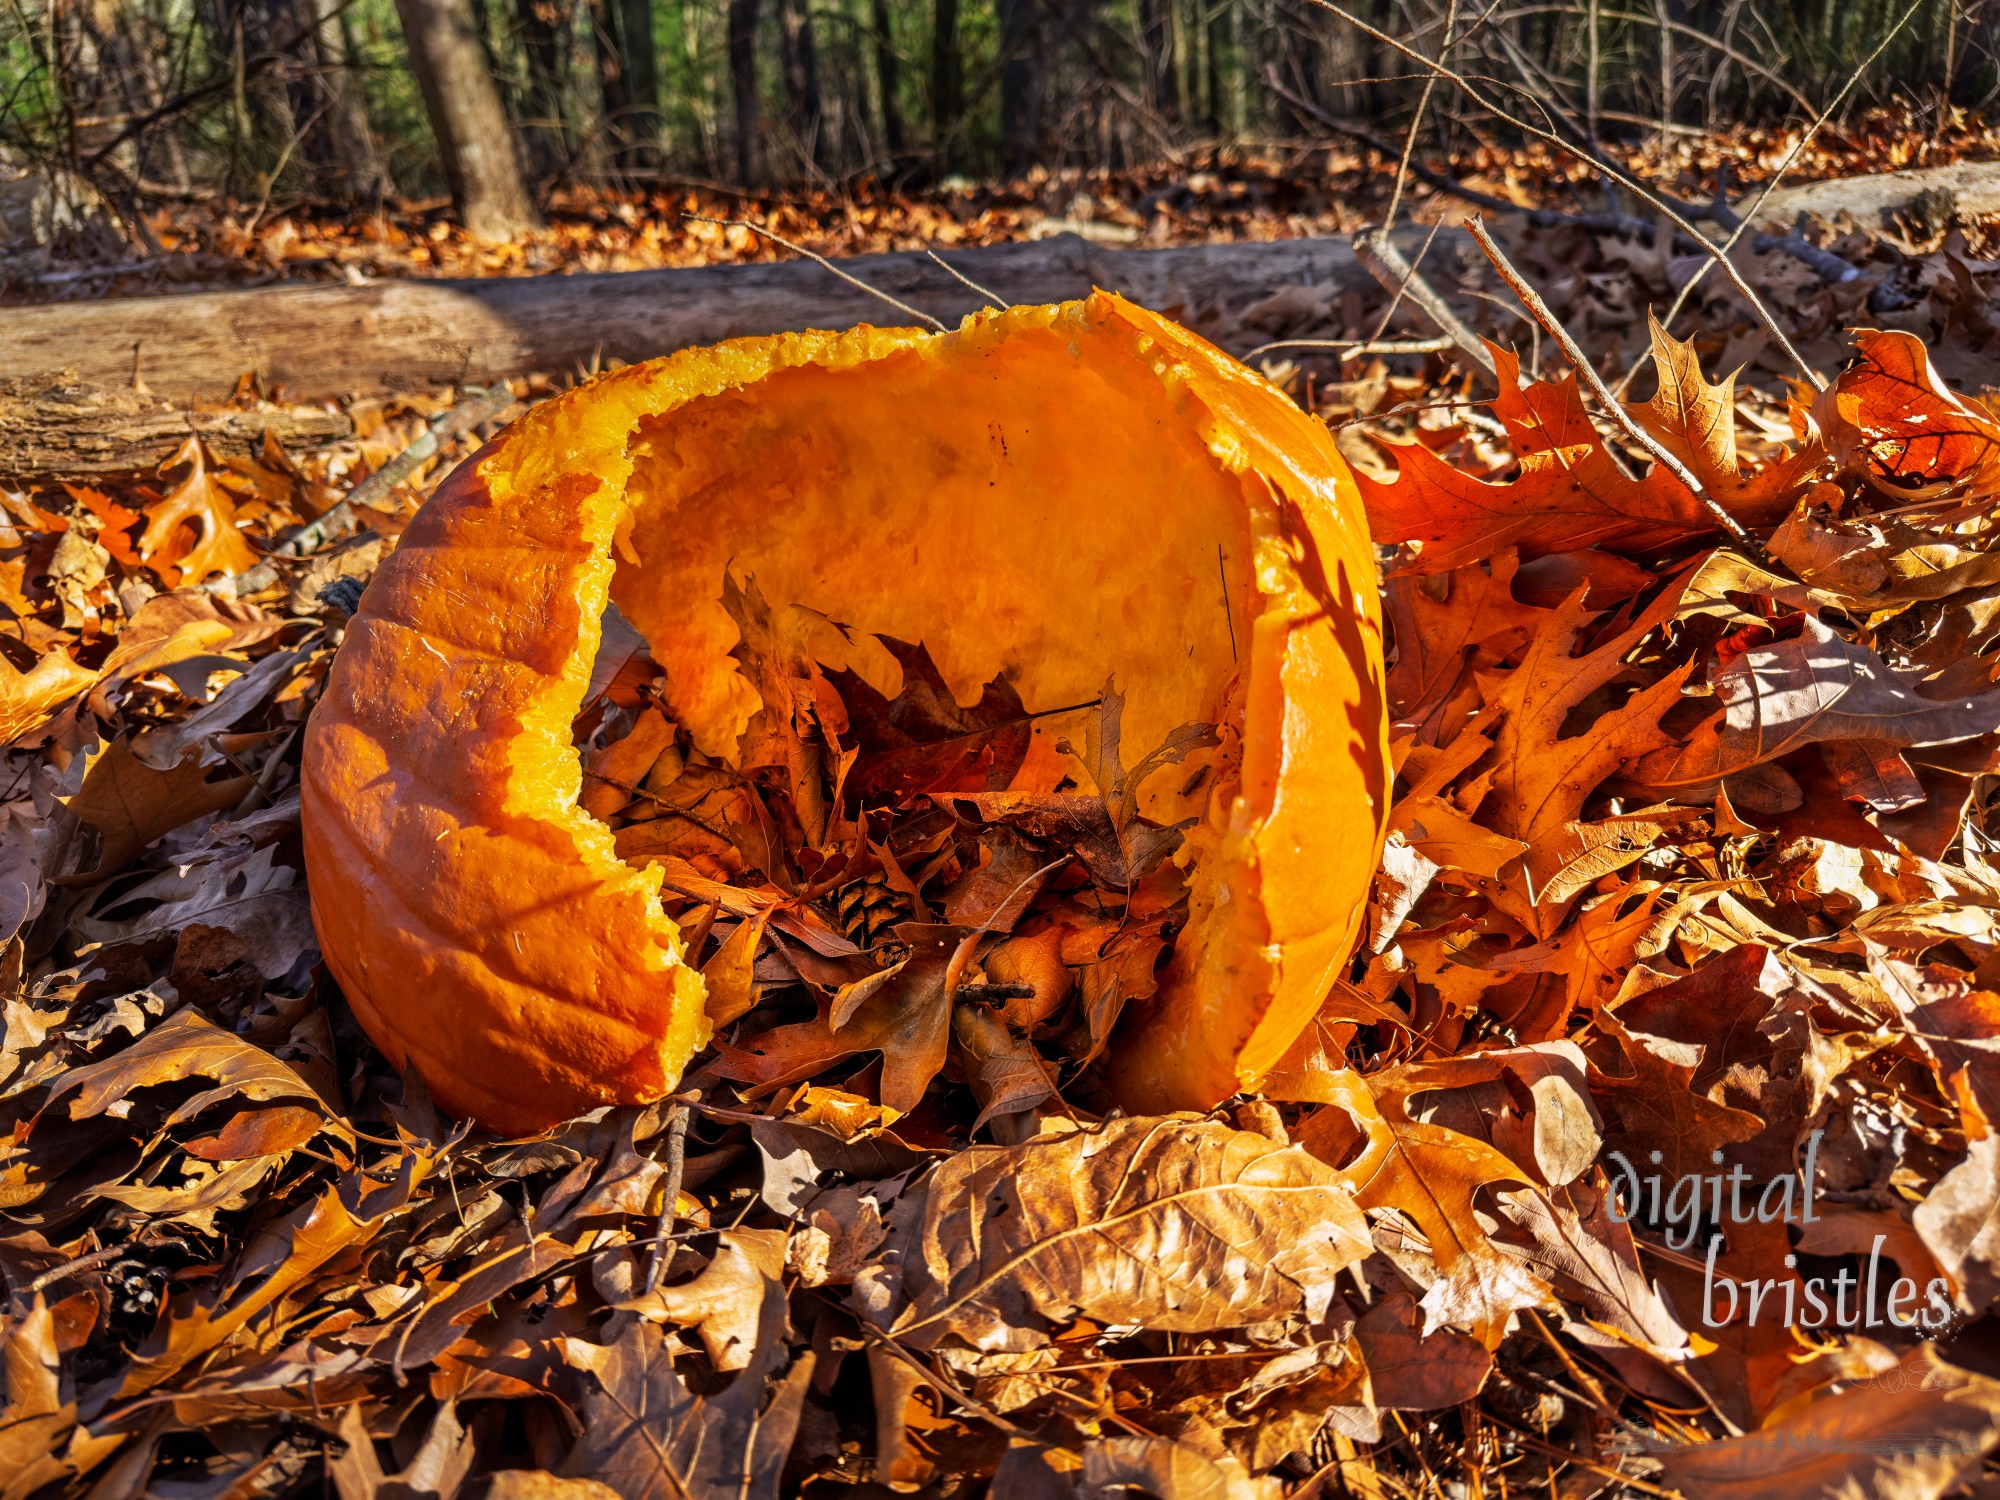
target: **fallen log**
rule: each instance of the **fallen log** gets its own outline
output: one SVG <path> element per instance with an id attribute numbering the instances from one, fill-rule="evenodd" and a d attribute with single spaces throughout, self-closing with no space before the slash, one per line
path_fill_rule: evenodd
<path id="1" fill-rule="evenodd" d="M 192 410 L 130 388 L 109 388 L 81 381 L 73 366 L 50 377 L 0 378 L 0 473 L 12 478 L 67 477 L 137 471 L 157 467 L 176 451 L 192 431 L 199 434 L 214 453 L 227 456 L 254 453 L 268 434 L 285 448 L 304 448 L 336 440 L 352 432 L 352 422 L 342 413 L 304 408 Z"/>
<path id="2" fill-rule="evenodd" d="M 570 372 L 611 359 L 630 361 L 742 335 L 908 321 L 881 302 L 808 261 L 510 279 L 385 281 L 363 286 L 319 285 L 8 308 L 0 338 L 0 379 L 73 369 L 86 383 L 129 384 L 135 361 L 147 384 L 162 396 L 181 402 L 221 399 L 247 371 L 295 401 L 494 381 L 529 371 Z M 1044 240 L 945 253 L 954 268 L 1011 303 L 1048 302 L 1082 297 L 1096 284 L 1168 312 L 1215 293 L 1333 284 L 1372 292 L 1375 284 L 1345 240 L 1311 239 L 1252 244 L 1212 244 L 1149 250 L 1112 249 L 1064 234 Z M 842 260 L 843 270 L 949 324 L 982 306 L 983 299 L 922 253 L 897 253 Z M 0 452 L 12 443 L 0 426 Z"/>
<path id="3" fill-rule="evenodd" d="M 1977 162 L 1935 168 L 1907 170 L 1779 187 L 1765 200 L 1752 219 L 1753 227 L 1788 231 L 1800 214 L 1829 219 L 1844 211 L 1864 228 L 1888 228 L 1892 216 L 1929 194 L 1941 202 L 1948 194 L 1957 217 L 1968 218 L 2000 214 L 2000 162 Z M 1754 190 L 1746 197 L 1754 202 Z"/>
<path id="4" fill-rule="evenodd" d="M 128 387 L 135 367 L 154 391 L 174 403 L 220 401 L 247 372 L 296 401 L 391 393 L 430 386 L 484 384 L 533 370 L 564 372 L 742 335 L 905 321 L 895 310 L 804 259 L 778 263 L 486 280 L 389 280 L 361 286 L 318 285 L 7 308 L 0 318 L 0 380 L 48 380 L 64 371 L 83 384 Z M 946 252 L 954 268 L 1011 303 L 1077 298 L 1098 285 L 1165 312 L 1185 311 L 1226 296 L 1248 299 L 1284 287 L 1337 287 L 1375 296 L 1375 280 L 1346 240 L 1328 238 L 1146 249 L 1112 248 L 1067 233 L 1044 240 Z M 2000 164 L 1976 163 L 1780 188 L 1759 207 L 1754 223 L 1788 230 L 1800 213 L 1828 216 L 1845 211 L 1871 226 L 1928 193 L 1964 217 L 2000 212 Z M 950 324 L 984 300 L 927 256 L 911 251 L 841 261 L 854 276 Z M 0 409 L 0 471 L 20 473 L 30 451 L 46 473 L 70 446 L 100 473 L 118 453 L 141 456 L 143 445 L 110 440 L 94 460 L 90 433 L 51 437 L 48 422 Z M 1446 230 L 1433 243 L 1426 266 L 1475 253 L 1463 231 Z M 1394 242 L 1411 254 L 1429 231 L 1405 225 Z"/>

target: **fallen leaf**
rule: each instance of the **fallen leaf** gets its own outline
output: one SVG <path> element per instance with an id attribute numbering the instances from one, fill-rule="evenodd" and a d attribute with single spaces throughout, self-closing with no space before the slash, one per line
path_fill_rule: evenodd
<path id="1" fill-rule="evenodd" d="M 1841 1500 L 1862 1494 L 1891 1500 L 1938 1500 L 1981 1469 L 1983 1457 L 2000 1444 L 2000 1381 L 1949 1364 L 1931 1343 L 1920 1343 L 1892 1367 L 1754 1432 L 1701 1445 L 1653 1447 L 1648 1454 L 1664 1466 L 1666 1483 L 1711 1500 Z"/>
<path id="2" fill-rule="evenodd" d="M 30 670 L 23 672 L 0 656 L 0 742 L 12 743 L 45 723 L 55 708 L 96 681 L 98 674 L 76 664 L 65 651 L 56 650 L 41 656 Z"/>
<path id="3" fill-rule="evenodd" d="M 210 469 L 210 460 L 199 438 L 191 435 L 161 470 L 162 474 L 185 465 L 189 472 L 165 498 L 146 509 L 148 524 L 136 543 L 138 551 L 169 586 L 183 581 L 195 585 L 218 573 L 235 576 L 256 566 L 261 559 L 238 528 L 234 502 Z M 186 550 L 170 546 L 183 526 L 192 526 L 195 536 Z"/>
<path id="4" fill-rule="evenodd" d="M 130 738 L 118 739 L 91 755 L 80 791 L 66 800 L 71 813 L 99 832 L 103 840 L 95 870 L 63 878 L 59 883 L 85 886 L 114 873 L 157 838 L 198 818 L 237 805 L 252 785 L 252 777 L 243 773 L 212 782 L 199 754 L 189 756 L 167 771 L 157 770 L 140 759 Z"/>
<path id="5" fill-rule="evenodd" d="M 682 1284 L 657 1288 L 643 1296 L 616 1304 L 618 1310 L 633 1312 L 650 1321 L 695 1327 L 717 1371 L 739 1371 L 752 1363 L 766 1291 L 784 1273 L 788 1231 L 738 1229 L 721 1234 L 713 1259 L 695 1278 Z"/>
<path id="6" fill-rule="evenodd" d="M 1318 1320 L 1329 1306 L 1336 1274 L 1369 1250 L 1365 1225 L 1343 1177 L 1305 1152 L 1195 1116 L 1118 1119 L 1010 1147 L 968 1147 L 945 1161 L 898 1208 L 903 1310 L 889 1331 L 907 1346 L 928 1350 L 949 1337 L 986 1352 L 1039 1348 L 1051 1327 L 1077 1317 L 1192 1333 L 1292 1317 Z"/>
<path id="7" fill-rule="evenodd" d="M 1691 795 L 1711 789 L 1723 779 L 1815 743 L 1856 739 L 1896 749 L 1945 745 L 2000 730 L 2000 688 L 1941 700 L 1918 693 L 1915 674 L 1897 674 L 1874 652 L 1839 635 L 1813 615 L 1804 616 L 1799 636 L 1743 653 L 1716 675 L 1715 692 L 1724 707 L 1696 729 L 1683 746 L 1654 749 L 1631 767 L 1627 779 L 1642 787 Z"/>
<path id="8" fill-rule="evenodd" d="M 1523 558 L 1592 548 L 1648 554 L 1711 534 L 1718 526 L 1693 493 L 1658 464 L 1633 480 L 1612 457 L 1585 409 L 1575 375 L 1522 387 L 1518 357 L 1491 343 L 1501 393 L 1494 406 L 1521 462 L 1518 479 L 1492 485 L 1464 474 L 1420 444 L 1394 447 L 1400 473 L 1390 484 L 1357 470 L 1355 478 L 1367 503 L 1371 531 L 1377 542 L 1422 544 L 1414 566 L 1425 573 L 1456 569 L 1515 547 Z M 1721 419 L 1712 414 L 1718 387 L 1697 395 L 1685 381 L 1675 380 L 1653 420 L 1679 435 L 1712 466 L 1720 462 L 1709 430 L 1719 430 Z M 1779 518 L 1790 503 L 1779 481 L 1746 484 L 1740 480 L 1728 489 L 1740 521 L 1752 525 Z M 1691 398 L 1703 409 L 1691 415 L 1680 408 Z"/>
<path id="9" fill-rule="evenodd" d="M 696 1395 L 675 1370 L 671 1345 L 660 1329 L 636 1319 L 620 1341 L 606 1346 L 572 1338 L 562 1341 L 565 1360 L 589 1374 L 591 1386 L 579 1405 L 583 1431 L 565 1466 L 571 1477 L 596 1477 L 628 1500 L 775 1500 L 815 1362 L 812 1352 L 801 1353 L 766 1404 L 764 1388 L 785 1357 L 785 1293 L 775 1281 L 765 1283 L 754 1345 L 750 1360 L 719 1393 Z"/>

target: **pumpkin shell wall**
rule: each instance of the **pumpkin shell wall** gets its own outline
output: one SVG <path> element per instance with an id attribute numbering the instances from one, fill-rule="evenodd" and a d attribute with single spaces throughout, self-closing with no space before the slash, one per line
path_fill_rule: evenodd
<path id="1" fill-rule="evenodd" d="M 1326 428 L 1266 383 L 1186 331 L 1113 295 L 978 316 L 948 334 L 869 328 L 735 341 L 614 372 L 534 409 L 451 475 L 415 518 L 363 597 L 306 734 L 303 823 L 313 915 L 327 962 L 369 1035 L 395 1063 L 414 1065 L 441 1106 L 501 1132 L 527 1133 L 599 1105 L 659 1098 L 708 1036 L 702 984 L 658 899 L 659 875 L 618 859 L 610 831 L 578 807 L 582 772 L 570 730 L 589 683 L 607 601 L 615 600 L 664 668 L 669 710 L 705 752 L 728 755 L 759 702 L 730 657 L 736 627 L 721 605 L 725 569 L 752 576 L 770 601 L 926 647 L 961 703 L 1004 673 L 1031 712 L 1090 700 L 1111 679 L 1125 697 L 1124 743 L 1141 755 L 1182 722 L 1218 722 L 1234 749 L 1228 777 L 1181 806 L 1172 787 L 1149 793 L 1148 816 L 1188 823 L 1189 916 L 1151 1000 L 1130 1004 L 1101 1064 L 1115 1095 L 1133 1112 L 1208 1106 L 1256 1080 L 1304 1029 L 1351 949 L 1381 844 L 1390 782 L 1375 566 L 1357 492 Z M 1024 776 L 1059 766 L 1056 740 L 1083 735 L 1059 716 L 1040 722 Z"/>

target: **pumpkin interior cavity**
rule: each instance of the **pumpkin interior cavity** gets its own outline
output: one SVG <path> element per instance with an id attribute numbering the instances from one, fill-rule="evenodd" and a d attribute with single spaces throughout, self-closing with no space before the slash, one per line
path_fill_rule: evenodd
<path id="1" fill-rule="evenodd" d="M 723 602 L 724 571 L 753 582 L 774 611 L 803 610 L 850 628 L 857 640 L 841 663 L 889 695 L 897 684 L 872 636 L 923 644 L 961 707 L 1004 675 L 1031 714 L 1093 700 L 1112 677 L 1126 697 L 1125 744 L 1149 750 L 1180 723 L 1220 721 L 1231 683 L 1247 660 L 1257 603 L 1252 539 L 1239 479 L 1219 466 L 1155 370 L 1114 341 L 1030 328 L 997 342 L 951 341 L 848 368 L 799 367 L 639 422 L 628 441 L 629 548 L 612 579 L 612 598 L 647 639 L 667 678 L 668 710 L 708 755 L 731 757 L 760 700 L 729 654 L 740 633 Z M 1077 717 L 1038 720 L 1036 761 L 1051 771 L 1054 739 L 1081 735 Z M 1079 442 L 1075 413 L 1091 412 L 1088 440 Z"/>

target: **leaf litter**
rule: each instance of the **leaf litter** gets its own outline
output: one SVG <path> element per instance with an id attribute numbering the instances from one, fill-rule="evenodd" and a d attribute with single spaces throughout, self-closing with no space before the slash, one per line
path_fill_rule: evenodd
<path id="1" fill-rule="evenodd" d="M 763 702 L 731 760 L 704 754 L 670 718 L 642 643 L 612 628 L 577 731 L 587 812 L 608 824 L 625 859 L 658 866 L 719 1031 L 672 1101 L 587 1115 L 527 1142 L 468 1135 L 372 1051 L 316 963 L 297 844 L 297 742 L 353 596 L 421 495 L 423 473 L 282 584 L 242 600 L 215 586 L 395 455 L 442 406 L 410 404 L 340 452 L 217 463 L 192 440 L 166 475 L 6 495 L 14 622 L 0 683 L 8 762 L 0 813 L 0 1277 L 6 1288 L 0 1494 L 670 1496 L 817 1494 L 868 1484 L 937 1495 L 1948 1494 L 2000 1450 L 2000 1386 L 1983 1352 L 2000 1283 L 2000 891 L 1989 812 L 2000 755 L 2000 417 L 1942 377 L 1914 337 L 1862 331 L 1843 374 L 1771 413 L 1656 332 L 1659 394 L 1633 412 L 1763 544 L 1760 558 L 1727 546 L 1689 493 L 1613 448 L 1569 381 L 1538 381 L 1507 357 L 1497 417 L 1375 423 L 1366 487 L 1384 556 L 1397 805 L 1361 951 L 1264 1089 L 1204 1116 L 1122 1117 L 1094 1074 L 1121 1010 L 1146 1004 L 1185 911 L 1174 829 L 1146 817 L 1146 785 L 1212 777 L 1228 736 L 1190 724 L 1156 747 L 1122 744 L 1119 685 L 1061 712 L 1073 781 L 1051 795 L 1010 792 L 1035 728 L 1004 677 L 957 704 L 919 642 L 875 641 L 868 675 L 775 617 L 747 573 L 729 579 L 739 667 Z M 1814 1213 L 1742 1222 L 1721 1211 L 1742 1184 Z M 1941 1289 L 1912 1329 L 1881 1316 L 1901 1282 Z M 1715 1317 L 1714 1280 L 1757 1290 L 1767 1315 Z M 1771 1317 L 1840 1284 L 1844 1320 Z"/>

